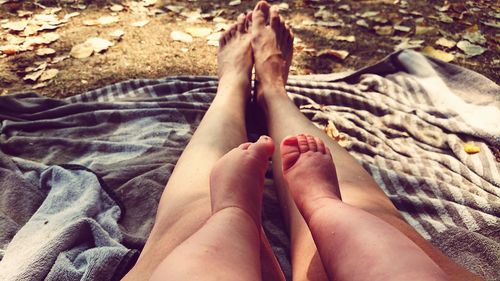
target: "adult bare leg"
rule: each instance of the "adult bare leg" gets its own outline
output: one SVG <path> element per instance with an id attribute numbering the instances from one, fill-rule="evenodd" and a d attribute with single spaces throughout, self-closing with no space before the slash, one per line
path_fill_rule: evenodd
<path id="1" fill-rule="evenodd" d="M 270 136 L 278 143 L 287 136 L 303 133 L 318 137 L 328 146 L 333 155 L 341 193 L 343 201 L 358 208 L 362 209 L 384 220 L 395 227 L 413 241 L 449 275 L 455 280 L 472 280 L 476 277 L 452 261 L 423 238 L 404 220 L 395 207 L 373 179 L 349 153 L 315 126 L 300 112 L 286 94 L 285 87 L 293 50 L 293 35 L 280 18 L 277 8 L 271 8 L 267 2 L 261 0 L 253 11 L 252 36 L 252 46 L 254 54 L 256 73 L 259 82 L 256 93 L 258 102 L 265 112 Z M 328 280 L 326 275 L 309 230 L 302 217 L 298 211 L 285 185 L 281 169 L 280 150 L 276 149 L 273 158 L 273 173 L 282 209 L 291 237 L 291 255 L 294 280 Z"/>
<path id="2" fill-rule="evenodd" d="M 247 141 L 245 125 L 245 105 L 250 100 L 251 86 L 251 72 L 253 64 L 252 53 L 245 15 L 240 15 L 236 24 L 223 34 L 220 40 L 220 46 L 218 54 L 218 66 L 219 86 L 216 96 L 184 151 L 179 159 L 163 193 L 158 208 L 154 226 L 143 250 L 134 268 L 125 276 L 124 280 L 148 280 L 156 267 L 179 245 L 199 229 L 211 215 L 211 207 L 209 185 L 209 175 L 217 160 L 232 149 Z"/>

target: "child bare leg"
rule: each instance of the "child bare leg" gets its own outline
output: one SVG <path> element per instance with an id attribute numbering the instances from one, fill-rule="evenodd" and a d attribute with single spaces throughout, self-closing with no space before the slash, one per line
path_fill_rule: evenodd
<path id="1" fill-rule="evenodd" d="M 260 239 L 260 233 L 261 225 L 260 221 L 263 185 L 265 172 L 267 168 L 269 157 L 273 154 L 274 148 L 273 141 L 268 137 L 262 137 L 255 143 L 245 143 L 232 150 L 224 156 L 215 164 L 210 177 L 210 191 L 212 211 L 212 215 L 202 227 L 189 238 L 172 251 L 159 266 L 150 280 L 246 280 L 252 281 L 261 280 Z"/>
<path id="2" fill-rule="evenodd" d="M 285 138 L 281 145 L 283 176 L 298 208 L 310 229 L 326 271 L 330 280 L 385 280 L 448 280 L 445 274 L 417 245 L 395 228 L 381 219 L 363 210 L 342 202 L 336 173 L 329 148 L 319 138 L 302 134 Z"/>

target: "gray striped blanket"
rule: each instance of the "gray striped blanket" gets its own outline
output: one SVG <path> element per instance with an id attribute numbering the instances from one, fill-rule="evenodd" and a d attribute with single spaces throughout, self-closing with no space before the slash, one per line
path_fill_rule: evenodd
<path id="1" fill-rule="evenodd" d="M 134 262 L 152 227 L 159 198 L 177 160 L 216 93 L 217 81 L 214 77 L 187 76 L 150 80 L 132 80 L 112 85 L 63 100 L 55 100 L 28 93 L 0 97 L 0 280 L 62 280 L 108 280 L 121 278 Z M 311 121 L 341 143 L 372 175 L 409 223 L 422 235 L 458 263 L 489 280 L 497 280 L 500 266 L 500 164 L 500 88 L 493 82 L 474 72 L 425 57 L 413 51 L 402 51 L 391 55 L 380 63 L 344 76 L 292 77 L 287 86 L 288 95 Z M 283 227 L 271 176 L 268 172 L 264 200 L 263 225 L 285 273 L 290 279 L 289 241 Z M 469 154 L 465 148 L 469 145 L 480 152 Z M 260 132 L 251 130 L 250 137 L 255 139 Z"/>

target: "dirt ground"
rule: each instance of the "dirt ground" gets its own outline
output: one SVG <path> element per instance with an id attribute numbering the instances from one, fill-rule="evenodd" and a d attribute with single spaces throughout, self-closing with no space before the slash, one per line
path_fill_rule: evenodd
<path id="1" fill-rule="evenodd" d="M 228 1 L 156 1 L 136 1 L 147 9 L 140 13 L 130 8 L 131 1 L 40 1 L 9 1 L 0 6 L 0 23 L 4 24 L 33 16 L 54 7 L 63 8 L 54 14 L 59 18 L 74 12 L 80 13 L 52 30 L 41 30 L 38 34 L 51 32 L 59 34 L 60 38 L 53 43 L 34 46 L 29 50 L 0 55 L 0 95 L 10 94 L 23 91 L 33 91 L 49 97 L 63 98 L 119 81 L 136 78 L 156 78 L 173 75 L 215 75 L 217 47 L 210 45 L 205 37 L 194 37 L 191 43 L 172 40 L 171 31 L 185 31 L 190 27 L 209 27 L 215 33 L 226 19 L 228 24 L 239 14 L 252 8 L 257 1 L 232 2 Z M 281 5 L 283 15 L 289 22 L 298 38 L 291 74 L 308 74 L 327 73 L 358 69 L 374 63 L 394 51 L 397 45 L 403 42 L 416 43 L 418 51 L 429 47 L 452 62 L 483 74 L 498 83 L 500 79 L 500 41 L 499 20 L 500 4 L 496 1 L 447 1 L 439 0 L 401 1 L 397 0 L 323 1 L 294 0 L 271 3 Z M 102 52 L 81 59 L 70 56 L 72 48 L 92 37 L 101 37 L 115 44 Z M 469 57 L 457 46 L 445 47 L 435 42 L 442 36 L 456 43 L 464 39 L 465 33 L 473 33 L 481 35 L 471 41 L 485 50 L 482 54 Z M 43 82 L 22 79 L 40 65 L 58 71 L 56 76 Z M 23 37 L 19 33 L 4 27 L 0 31 L 0 46 L 7 45 L 12 36 Z M 103 16 L 118 17 L 118 22 L 101 25 L 85 25 L 86 21 L 98 19 Z M 36 54 L 39 48 L 52 48 L 56 53 L 42 56 Z M 114 39 L 108 33 L 120 29 L 125 33 L 121 39 Z M 123 10 L 116 12 L 109 10 L 113 4 L 122 4 Z M 149 20 L 144 26 L 132 26 L 133 22 Z M 188 19 L 194 10 L 195 23 Z M 23 15 L 24 11 L 32 12 L 34 15 Z M 405 29 L 394 29 L 396 25 Z"/>

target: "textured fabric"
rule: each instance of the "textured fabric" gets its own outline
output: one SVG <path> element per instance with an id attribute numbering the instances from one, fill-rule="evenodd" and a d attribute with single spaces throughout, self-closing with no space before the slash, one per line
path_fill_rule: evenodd
<path id="1" fill-rule="evenodd" d="M 411 225 L 423 236 L 457 262 L 488 280 L 495 280 L 500 263 L 500 233 L 498 221 L 500 210 L 500 166 L 497 160 L 500 134 L 498 130 L 500 89 L 495 83 L 472 71 L 424 57 L 412 51 L 394 53 L 382 62 L 333 81 L 322 81 L 305 77 L 291 78 L 286 89 L 289 96 L 306 116 L 317 126 L 331 130 L 332 123 L 345 138 L 342 143 L 373 177 Z M 131 80 L 62 100 L 55 100 L 27 94 L 0 97 L 0 175 L 10 180 L 0 182 L 0 248 L 6 249 L 11 239 L 43 202 L 46 195 L 39 187 L 40 173 L 49 165 L 72 163 L 84 166 L 98 174 L 114 193 L 126 212 L 119 222 L 124 246 L 130 249 L 141 249 L 152 226 L 157 205 L 163 189 L 178 158 L 195 130 L 216 92 L 217 80 L 213 77 L 188 76 L 151 80 Z M 272 173 L 267 173 L 263 215 L 264 227 L 286 275 L 290 278 L 289 241 L 284 229 L 272 181 Z M 462 146 L 471 141 L 482 150 L 476 154 L 467 154 Z M 249 134 L 254 137 L 259 133 L 255 131 Z"/>
<path id="2" fill-rule="evenodd" d="M 119 243 L 122 235 L 118 225 L 118 220 L 121 214 L 120 208 L 111 198 L 102 187 L 97 177 L 91 172 L 83 168 L 72 166 L 70 170 L 56 165 L 45 170 L 41 175 L 40 186 L 41 190 L 48 190 L 47 196 L 39 208 L 26 224 L 18 232 L 10 243 L 0 264 L 0 280 L 111 280 L 122 262 L 128 261 L 134 253 Z"/>

